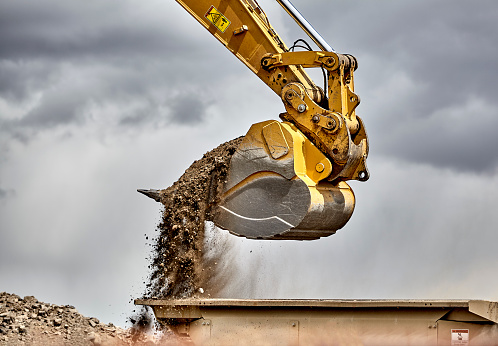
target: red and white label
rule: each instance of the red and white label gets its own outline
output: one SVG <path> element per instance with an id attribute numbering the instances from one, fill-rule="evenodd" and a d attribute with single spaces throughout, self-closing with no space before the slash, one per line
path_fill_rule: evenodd
<path id="1" fill-rule="evenodd" d="M 469 345 L 469 329 L 452 329 L 451 332 L 451 345 Z"/>

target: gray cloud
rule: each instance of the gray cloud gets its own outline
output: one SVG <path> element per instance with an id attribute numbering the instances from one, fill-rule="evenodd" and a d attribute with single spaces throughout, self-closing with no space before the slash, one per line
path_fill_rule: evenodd
<path id="1" fill-rule="evenodd" d="M 395 156 L 422 162 L 427 162 L 437 166 L 452 167 L 461 170 L 472 170 L 480 172 L 489 172 L 493 173 L 498 165 L 498 155 L 495 149 L 498 145 L 498 140 L 494 134 L 494 129 L 498 128 L 498 109 L 495 105 L 491 105 L 482 99 L 467 98 L 464 104 L 457 103 L 454 107 L 436 110 L 429 117 L 411 118 L 404 118 L 404 125 L 392 119 L 393 125 L 389 127 L 393 134 L 388 140 L 379 142 L 380 149 L 384 152 Z"/>
<path id="2" fill-rule="evenodd" d="M 29 58 L 83 59 L 96 56 L 103 58 L 126 59 L 132 56 L 148 54 L 152 51 L 163 52 L 169 47 L 164 31 L 165 26 L 161 22 L 159 16 L 153 12 L 158 3 L 137 7 L 135 2 L 125 1 L 118 6 L 111 5 L 107 3 L 91 3 L 85 4 L 67 3 L 56 0 L 46 0 L 42 2 L 33 3 L 25 0 L 13 2 L 4 1 L 0 4 L 1 18 L 0 16 L 1 30 L 0 39 L 3 45 L 1 56 L 6 59 Z M 148 20 L 147 25 L 143 25 L 144 20 Z"/>
<path id="3" fill-rule="evenodd" d="M 79 4 L 48 0 L 35 3 L 22 0 L 16 2 L 0 1 L 0 99 L 11 108 L 25 109 L 15 116 L 5 114 L 0 119 L 0 132 L 13 139 L 25 141 L 42 131 L 60 127 L 80 126 L 93 121 L 104 110 L 113 109 L 115 114 L 110 128 L 137 126 L 155 128 L 176 124 L 198 123 L 204 121 L 204 101 L 195 100 L 183 105 L 181 100 L 171 100 L 171 95 L 181 94 L 180 89 L 189 84 L 192 76 L 200 76 L 196 69 L 206 69 L 212 50 L 203 51 L 198 39 L 187 40 L 175 34 L 174 27 L 181 27 L 183 34 L 190 35 L 191 27 L 201 30 L 175 15 L 168 17 L 169 7 L 157 0 L 137 9 L 134 1 L 125 1 L 116 6 L 108 3 Z M 192 62 L 184 57 L 200 56 L 201 51 L 204 59 L 196 62 L 196 68 L 192 67 Z M 175 5 L 174 9 L 189 19 L 179 6 Z M 195 106 L 191 111 L 185 109 L 186 105 Z"/>
<path id="4" fill-rule="evenodd" d="M 0 188 L 0 200 L 3 199 L 5 199 L 16 195 L 16 191 L 13 189 L 6 189 Z"/>
<path id="5" fill-rule="evenodd" d="M 171 100 L 171 119 L 173 123 L 184 124 L 198 124 L 202 122 L 206 112 L 206 103 L 199 99 L 198 95 L 192 94 L 187 95 L 181 95 Z"/>
<path id="6" fill-rule="evenodd" d="M 498 87 L 498 47 L 493 43 L 498 33 L 498 14 L 492 1 L 467 2 L 446 0 L 437 2 L 427 1 L 408 2 L 380 1 L 373 2 L 355 1 L 337 3 L 340 12 L 330 21 L 330 13 L 316 10 L 320 5 L 327 6 L 324 1 L 295 3 L 336 50 L 355 54 L 359 60 L 359 68 L 356 74 L 357 90 L 363 100 L 357 112 L 365 119 L 372 145 L 372 155 L 387 154 L 397 158 L 416 161 L 442 167 L 479 171 L 493 171 L 498 163 L 498 154 L 493 148 L 498 145 L 498 137 L 490 135 L 490 129 L 496 128 L 498 116 L 498 102 L 494 94 Z M 470 104 L 480 104 L 477 109 L 468 108 Z M 386 131 L 394 135 L 386 136 Z"/>
<path id="7" fill-rule="evenodd" d="M 5 132 L 12 137 L 25 138 L 42 131 L 62 126 L 81 126 L 88 122 L 95 122 L 102 112 L 108 109 L 114 109 L 115 116 L 109 118 L 111 129 L 121 126 L 143 126 L 157 128 L 177 123 L 186 124 L 204 122 L 203 114 L 207 105 L 198 92 L 189 96 L 181 96 L 191 92 L 178 93 L 177 88 L 186 83 L 183 79 L 175 83 L 175 79 L 182 79 L 178 74 L 172 75 L 173 67 L 163 64 L 156 64 L 152 67 L 137 67 L 130 64 L 117 68 L 110 64 L 102 64 L 96 61 L 74 66 L 54 65 L 51 74 L 44 75 L 38 80 L 24 72 L 13 77 L 11 86 L 6 86 L 4 93 L 6 101 L 13 105 L 29 102 L 29 98 L 38 95 L 39 100 L 19 117 L 0 119 L 1 128 L 0 132 Z"/>
<path id="8" fill-rule="evenodd" d="M 58 67 L 52 65 L 33 60 L 26 61 L 0 60 L 0 96 L 10 102 L 17 103 L 21 102 L 27 98 L 33 93 L 53 83 L 58 71 Z"/>

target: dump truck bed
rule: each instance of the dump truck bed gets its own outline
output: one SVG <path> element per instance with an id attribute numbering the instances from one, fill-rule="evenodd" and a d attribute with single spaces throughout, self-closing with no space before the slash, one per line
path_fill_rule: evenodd
<path id="1" fill-rule="evenodd" d="M 190 299 L 180 300 L 138 299 L 134 304 L 150 306 L 153 310 L 158 321 L 168 325 L 178 335 L 184 338 L 189 338 L 194 345 L 346 345 L 352 344 L 367 345 L 498 345 L 498 303 L 480 300 L 313 300 L 291 299 L 284 300 L 228 299 Z"/>

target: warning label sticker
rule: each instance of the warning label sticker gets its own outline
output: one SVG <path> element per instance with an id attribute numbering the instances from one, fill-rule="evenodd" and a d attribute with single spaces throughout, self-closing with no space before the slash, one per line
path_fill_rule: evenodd
<path id="1" fill-rule="evenodd" d="M 469 345 L 469 330 L 467 329 L 452 329 L 451 332 L 451 345 Z"/>
<path id="2" fill-rule="evenodd" d="M 211 6 L 205 15 L 206 18 L 213 24 L 222 32 L 224 33 L 227 28 L 231 23 L 224 15 L 213 6 Z"/>

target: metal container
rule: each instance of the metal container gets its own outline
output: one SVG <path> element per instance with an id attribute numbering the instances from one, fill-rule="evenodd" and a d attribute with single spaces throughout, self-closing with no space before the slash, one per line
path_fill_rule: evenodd
<path id="1" fill-rule="evenodd" d="M 170 300 L 148 299 L 135 301 L 135 305 L 146 305 L 152 308 L 158 321 L 169 326 L 181 338 L 189 340 L 195 345 L 390 345 L 498 345 L 498 303 L 480 300 L 284 300 L 204 299 Z"/>

